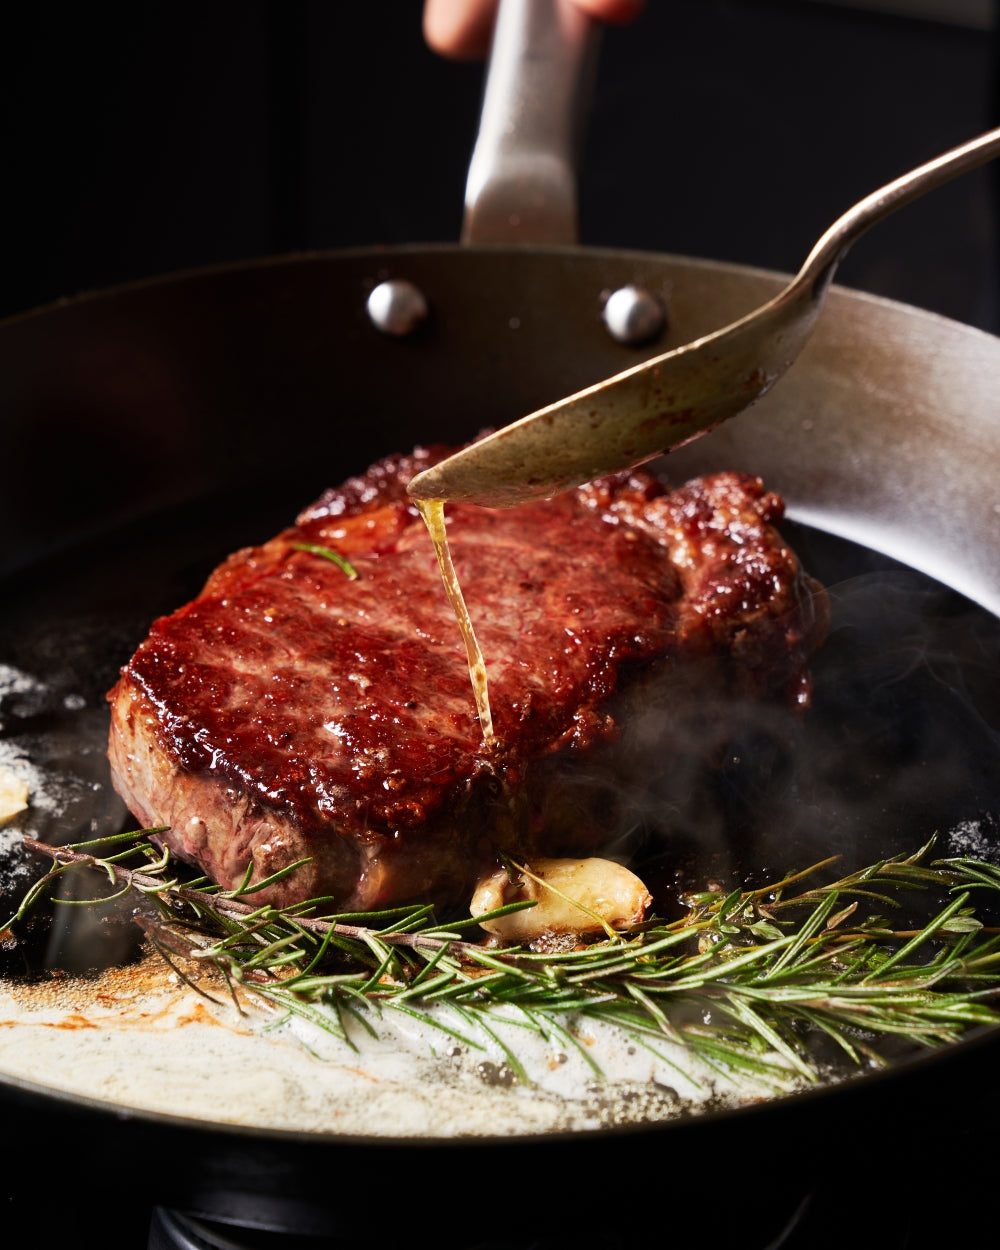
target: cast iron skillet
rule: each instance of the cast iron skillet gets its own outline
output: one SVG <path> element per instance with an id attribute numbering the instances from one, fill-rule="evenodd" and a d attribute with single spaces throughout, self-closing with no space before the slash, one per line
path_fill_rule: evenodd
<path id="1" fill-rule="evenodd" d="M 142 552 L 141 534 L 218 497 L 240 541 L 264 537 L 288 500 L 285 514 L 380 455 L 423 441 L 460 441 L 628 366 L 637 351 L 611 341 L 599 318 L 603 295 L 631 281 L 660 296 L 670 319 L 658 351 L 732 320 L 778 290 L 784 277 L 698 259 L 520 244 L 402 248 L 304 256 L 188 274 L 86 297 L 15 319 L 0 327 L 0 389 L 10 466 L 0 501 L 4 601 L 20 623 L 39 605 L 59 613 L 59 577 L 74 568 L 115 567 L 123 546 Z M 531 1231 L 615 1228 L 653 1194 L 673 1235 L 709 1230 L 721 1213 L 752 1222 L 785 1209 L 855 1149 L 843 1185 L 864 1191 L 866 1146 L 879 1139 L 880 1184 L 898 1188 L 900 1205 L 919 1203 L 943 1142 L 967 1178 L 987 1174 L 978 1152 L 979 1129 L 1000 1111 L 994 1082 L 1000 1039 L 990 1032 L 938 1054 L 807 1095 L 626 1132 L 542 1139 L 437 1142 L 257 1132 L 91 1104 L 0 1076 L 10 1184 L 44 1193 L 48 1171 L 40 1159 L 142 1159 L 149 1200 L 251 1225 L 363 1236 L 386 1192 L 434 1182 L 447 1188 L 450 1229 L 481 1230 L 486 1214 L 522 1228 L 525 1210 L 509 1185 L 511 1177 L 575 1179 L 542 1207 Z M 1000 341 L 970 328 L 886 301 L 834 288 L 811 345 L 785 380 L 752 411 L 669 459 L 664 469 L 674 481 L 717 467 L 753 471 L 786 496 L 792 517 L 826 534 L 845 537 L 932 576 L 992 613 L 1000 613 Z M 373 329 L 364 307 L 369 289 L 389 276 L 412 280 L 427 296 L 432 315 L 417 334 L 396 340 Z M 92 610 L 109 614 L 161 610 L 148 568 L 134 582 L 95 592 Z M 226 553 L 207 532 L 201 557 L 208 563 Z M 683 1198 L 663 1210 L 665 1185 Z M 983 713 L 995 736 L 995 707 Z M 975 794 L 975 810 L 996 795 Z"/>

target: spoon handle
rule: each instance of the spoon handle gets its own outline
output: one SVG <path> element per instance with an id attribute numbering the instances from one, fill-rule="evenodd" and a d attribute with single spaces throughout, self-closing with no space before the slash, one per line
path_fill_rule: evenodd
<path id="1" fill-rule="evenodd" d="M 788 291 L 811 285 L 813 298 L 821 298 L 837 267 L 855 241 L 871 227 L 898 209 L 963 173 L 988 162 L 1000 153 L 1000 128 L 984 133 L 916 168 L 864 197 L 832 224 L 816 243 Z"/>

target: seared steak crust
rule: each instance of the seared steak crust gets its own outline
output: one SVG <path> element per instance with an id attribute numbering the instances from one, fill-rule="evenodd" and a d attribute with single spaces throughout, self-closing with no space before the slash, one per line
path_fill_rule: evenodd
<path id="1" fill-rule="evenodd" d="M 497 744 L 483 744 L 456 622 L 444 595 L 430 539 L 404 489 L 411 476 L 445 452 L 420 448 L 411 456 L 391 458 L 322 497 L 291 527 L 263 546 L 239 551 L 217 568 L 196 600 L 156 621 L 111 692 L 110 756 L 114 783 L 136 817 L 148 826 L 169 825 L 163 841 L 229 889 L 240 882 L 252 857 L 257 879 L 307 856 L 311 862 L 271 889 L 274 902 L 330 893 L 342 908 L 367 908 L 406 898 L 460 896 L 497 848 L 548 853 L 567 849 L 566 822 L 543 810 L 545 787 L 568 755 L 597 752 L 616 736 L 615 713 L 625 692 L 657 673 L 705 661 L 717 679 L 742 692 L 808 701 L 807 656 L 826 630 L 826 599 L 773 527 L 783 504 L 754 477 L 725 472 L 668 492 L 646 472 L 617 475 L 544 502 L 504 511 L 449 505 L 448 526 L 454 559 L 487 664 Z M 574 812 L 575 850 L 589 849 L 601 835 Z M 336 550 L 358 569 L 357 581 L 305 544 Z"/>

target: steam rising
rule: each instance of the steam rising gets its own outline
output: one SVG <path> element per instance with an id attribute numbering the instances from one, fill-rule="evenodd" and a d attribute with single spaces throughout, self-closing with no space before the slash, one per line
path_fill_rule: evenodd
<path id="1" fill-rule="evenodd" d="M 615 850 L 630 861 L 653 891 L 662 912 L 678 886 L 700 888 L 708 875 L 726 882 L 762 880 L 840 854 L 845 871 L 900 852 L 910 853 L 937 834 L 941 853 L 961 853 L 972 844 L 981 858 L 996 858 L 1000 782 L 1000 623 L 968 601 L 918 574 L 865 552 L 859 558 L 878 567 L 828 583 L 834 613 L 829 639 L 813 661 L 814 705 L 804 715 L 791 706 L 742 701 L 704 693 L 705 686 L 668 679 L 651 686 L 643 703 L 622 715 L 623 735 L 611 767 L 618 782 Z M 803 562 L 811 568 L 844 559 L 834 540 L 817 534 L 804 541 L 833 550 Z M 599 780 L 592 772 L 569 783 L 591 791 Z"/>

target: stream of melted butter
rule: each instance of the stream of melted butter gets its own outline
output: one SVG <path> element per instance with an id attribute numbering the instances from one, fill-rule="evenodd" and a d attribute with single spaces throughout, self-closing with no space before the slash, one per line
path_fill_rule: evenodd
<path id="1" fill-rule="evenodd" d="M 471 683 L 485 743 L 490 746 L 495 741 L 491 713 L 485 664 L 464 599 L 452 559 L 445 526 L 443 502 L 417 500 L 416 504 L 432 539 L 447 596 L 455 613 L 465 645 Z"/>

